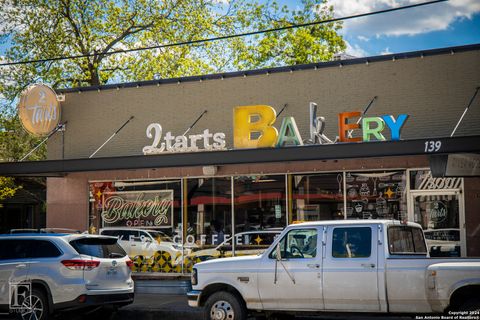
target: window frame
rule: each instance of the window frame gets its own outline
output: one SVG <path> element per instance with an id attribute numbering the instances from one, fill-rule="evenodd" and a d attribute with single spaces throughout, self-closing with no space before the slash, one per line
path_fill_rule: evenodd
<path id="1" fill-rule="evenodd" d="M 428 245 L 427 246 L 425 235 L 422 229 L 414 226 L 402 225 L 390 225 L 387 229 L 387 243 L 388 251 L 391 256 L 406 256 L 410 255 L 421 256 L 427 256 L 429 252 Z M 425 247 L 425 251 L 424 253 L 420 252 L 392 252 L 390 246 L 390 230 L 394 228 L 406 228 L 410 229 L 413 241 L 413 246 L 415 251 L 415 244 L 414 240 L 413 231 L 415 229 L 420 230 L 421 234 L 422 234 L 423 242 L 422 242 Z"/>
<path id="2" fill-rule="evenodd" d="M 363 225 L 359 226 L 352 226 L 344 225 L 342 226 L 333 226 L 332 229 L 331 236 L 332 240 L 331 241 L 331 245 L 329 249 L 330 251 L 330 258 L 333 259 L 372 259 L 373 244 L 372 244 L 374 232 L 371 226 L 367 226 Z M 354 256 L 350 257 L 334 256 L 334 235 L 335 231 L 341 229 L 368 229 L 370 233 L 369 246 L 370 250 L 369 251 L 369 255 L 367 256 Z"/>
<path id="3" fill-rule="evenodd" d="M 276 247 L 287 237 L 290 232 L 295 231 L 299 231 L 312 230 L 316 232 L 317 240 L 316 238 L 317 243 L 316 247 L 315 256 L 311 257 L 291 257 L 285 258 L 281 257 L 281 260 L 289 260 L 294 259 L 292 260 L 309 259 L 315 259 L 319 257 L 319 252 L 318 250 L 319 246 L 318 244 L 319 238 L 318 238 L 321 233 L 318 228 L 314 227 L 309 227 L 305 228 L 294 228 L 289 230 L 275 243 L 275 239 L 274 241 L 275 245 L 273 246 L 272 250 L 268 251 L 268 258 L 276 261 L 276 257 L 272 256 L 276 253 Z M 286 252 L 286 247 L 285 250 Z"/>

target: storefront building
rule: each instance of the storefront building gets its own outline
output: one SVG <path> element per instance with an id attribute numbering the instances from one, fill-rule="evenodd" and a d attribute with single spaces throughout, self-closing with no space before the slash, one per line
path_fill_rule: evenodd
<path id="1" fill-rule="evenodd" d="M 47 226 L 77 229 L 116 235 L 128 243 L 138 273 L 153 275 L 188 274 L 193 264 L 204 259 L 249 253 L 263 248 L 271 242 L 270 237 L 289 224 L 304 221 L 340 219 L 395 219 L 419 222 L 426 232 L 431 256 L 480 256 L 480 177 L 434 177 L 430 169 L 433 157 L 467 153 L 477 156 L 480 151 L 480 99 L 475 100 L 452 138 L 448 138 L 480 82 L 480 45 L 469 46 L 273 69 L 105 86 L 97 88 L 76 88 L 63 91 L 61 122 L 66 123 L 65 130 L 54 134 L 48 142 L 48 162 L 23 164 L 23 170 L 47 176 Z M 219 248 L 219 243 L 233 235 L 237 241 Z M 0 166 L 2 173 L 18 170 Z M 99 149 L 118 130 L 117 134 Z"/>

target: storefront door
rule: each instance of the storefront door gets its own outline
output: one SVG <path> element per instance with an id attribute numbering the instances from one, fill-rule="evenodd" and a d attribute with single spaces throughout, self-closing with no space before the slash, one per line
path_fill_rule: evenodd
<path id="1" fill-rule="evenodd" d="M 460 191 L 434 190 L 428 191 L 411 191 L 410 200 L 410 220 L 420 224 L 424 230 L 428 248 L 431 257 L 458 257 L 466 255 L 465 240 L 465 233 L 463 217 L 463 203 Z"/>

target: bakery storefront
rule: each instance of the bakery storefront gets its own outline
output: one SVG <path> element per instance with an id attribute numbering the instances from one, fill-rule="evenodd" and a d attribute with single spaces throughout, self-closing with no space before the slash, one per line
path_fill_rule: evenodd
<path id="1" fill-rule="evenodd" d="M 475 96 L 454 135 L 450 136 L 480 82 L 480 46 L 467 46 L 290 67 L 95 87 L 58 90 L 61 100 L 60 130 L 52 134 L 48 142 L 48 161 L 0 164 L 1 174 L 47 176 L 47 227 L 69 228 L 118 236 L 134 261 L 136 272 L 152 276 L 188 274 L 196 262 L 223 256 L 253 254 L 264 249 L 285 226 L 303 221 L 342 219 L 393 219 L 419 222 L 425 230 L 432 256 L 480 256 L 480 178 L 476 177 L 480 150 L 480 98 Z M 305 246 L 308 239 L 299 235 L 297 246 Z"/>

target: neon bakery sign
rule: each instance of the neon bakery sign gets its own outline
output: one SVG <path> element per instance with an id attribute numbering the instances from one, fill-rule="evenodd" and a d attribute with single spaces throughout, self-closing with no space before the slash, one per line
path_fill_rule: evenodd
<path id="1" fill-rule="evenodd" d="M 278 131 L 274 126 L 277 119 L 276 111 L 271 106 L 265 105 L 240 106 L 233 109 L 233 140 L 235 149 L 281 147 L 288 145 L 325 144 L 356 142 L 387 141 L 385 134 L 388 132 L 392 141 L 400 140 L 401 132 L 408 118 L 407 114 L 377 116 L 363 117 L 361 112 L 343 112 L 338 115 L 338 136 L 333 141 L 324 134 L 325 124 L 325 118 L 316 116 L 316 105 L 311 103 L 310 108 L 310 139 L 304 140 L 293 117 L 284 117 Z M 146 134 L 149 139 L 153 139 L 153 143 L 143 148 L 143 154 L 159 154 L 167 152 L 186 152 L 226 150 L 225 134 L 220 132 L 212 133 L 207 128 L 200 134 L 186 136 L 186 135 L 176 136 L 169 132 L 162 136 L 162 126 L 157 123 L 151 123 L 146 130 Z"/>

